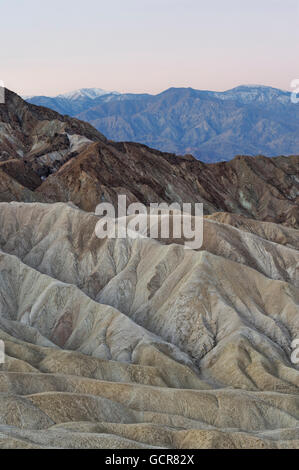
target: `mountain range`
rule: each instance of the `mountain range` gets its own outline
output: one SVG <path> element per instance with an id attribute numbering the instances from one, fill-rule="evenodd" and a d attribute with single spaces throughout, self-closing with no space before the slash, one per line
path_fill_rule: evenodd
<path id="1" fill-rule="evenodd" d="M 252 85 L 254 86 L 240 86 L 224 92 L 202 91 L 189 88 L 171 88 L 157 95 L 109 92 L 99 89 L 83 89 L 55 97 L 35 96 L 27 99 L 30 103 L 48 107 L 64 115 L 68 115 L 89 122 L 110 140 L 139 142 L 162 151 L 174 153 L 179 155 L 192 154 L 201 161 L 212 162 L 230 160 L 237 154 L 274 156 L 296 154 L 299 147 L 299 106 L 292 103 L 290 92 L 264 86 Z"/>
<path id="2" fill-rule="evenodd" d="M 85 122 L 27 102 L 9 90 L 5 90 L 5 103 L 0 105 L 0 339 L 5 345 L 5 363 L 0 366 L 0 448 L 20 449 L 71 448 L 137 449 L 254 448 L 299 448 L 299 365 L 292 360 L 292 342 L 299 337 L 299 156 L 264 157 L 238 156 L 229 162 L 205 163 L 191 157 L 162 152 L 138 143 L 114 142 Z M 116 204 L 118 194 L 125 194 L 130 202 L 200 202 L 204 203 L 203 244 L 200 249 L 183 249 L 184 238 L 97 238 L 95 228 L 100 219 L 93 211 L 100 201 Z"/>
<path id="3" fill-rule="evenodd" d="M 58 202 L 73 201 L 79 208 L 92 212 L 102 200 L 116 204 L 118 194 L 126 194 L 129 202 L 138 201 L 148 205 L 152 202 L 203 202 L 206 215 L 220 211 L 231 212 L 265 221 L 283 223 L 298 229 L 299 221 L 298 206 L 299 184 L 298 164 L 299 156 L 269 158 L 263 157 L 237 156 L 232 161 L 207 164 L 196 159 L 190 155 L 180 157 L 170 153 L 164 153 L 141 144 L 136 143 L 111 141 L 89 124 L 74 118 L 63 116 L 52 110 L 27 103 L 15 94 L 7 90 L 5 106 L 0 106 L 0 118 L 2 122 L 0 130 L 0 170 L 6 175 L 0 182 L 3 186 L 2 199 L 8 201 L 17 198 L 15 184 L 8 185 L 8 175 L 21 184 L 19 200 Z"/>

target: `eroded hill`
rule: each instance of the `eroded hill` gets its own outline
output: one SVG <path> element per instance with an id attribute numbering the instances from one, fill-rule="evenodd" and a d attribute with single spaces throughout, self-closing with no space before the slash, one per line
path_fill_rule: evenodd
<path id="1" fill-rule="evenodd" d="M 5 342 L 6 362 L 0 368 L 0 447 L 6 448 L 299 448 L 299 368 L 291 360 L 291 342 L 299 336 L 298 157 L 272 159 L 239 157 L 230 162 L 208 166 L 190 157 L 181 158 L 153 150 L 139 144 L 110 142 L 87 125 L 25 103 L 8 91 L 6 105 L 0 105 L 1 127 L 0 216 L 0 339 Z M 118 194 L 126 194 L 129 201 L 152 202 L 203 202 L 205 211 L 203 246 L 197 250 L 185 250 L 183 239 L 98 239 L 94 230 L 99 219 L 93 212 L 97 204 L 103 200 L 115 203 Z"/>

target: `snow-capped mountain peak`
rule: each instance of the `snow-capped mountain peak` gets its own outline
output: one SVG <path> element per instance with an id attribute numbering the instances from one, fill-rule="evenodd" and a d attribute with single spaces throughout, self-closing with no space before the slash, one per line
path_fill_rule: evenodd
<path id="1" fill-rule="evenodd" d="M 100 88 L 83 88 L 81 89 L 75 90 L 73 91 L 58 95 L 57 98 L 65 98 L 69 100 L 76 100 L 82 98 L 87 98 L 94 99 L 100 96 L 111 94 L 120 94 L 117 92 L 104 90 Z"/>

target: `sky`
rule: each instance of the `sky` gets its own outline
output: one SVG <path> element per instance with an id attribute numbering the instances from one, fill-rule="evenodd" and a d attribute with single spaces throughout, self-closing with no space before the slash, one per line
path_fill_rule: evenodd
<path id="1" fill-rule="evenodd" d="M 37 0 L 0 0 L 1 25 L 0 30 L 0 78 L 8 88 L 22 95 L 45 95 L 52 96 L 75 89 L 97 87 L 112 91 L 142 93 L 158 93 L 170 87 L 188 87 L 221 91 L 243 84 L 261 84 L 289 90 L 291 81 L 299 76 L 299 0 L 83 0 L 52 0 L 48 2 Z"/>

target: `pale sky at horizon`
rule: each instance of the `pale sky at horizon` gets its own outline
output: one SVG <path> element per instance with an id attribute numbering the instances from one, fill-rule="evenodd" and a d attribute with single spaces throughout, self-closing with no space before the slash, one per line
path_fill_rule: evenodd
<path id="1" fill-rule="evenodd" d="M 0 77 L 6 87 L 22 95 L 55 95 L 80 88 L 96 87 L 123 92 L 147 93 L 158 93 L 170 87 L 192 87 L 197 89 L 224 90 L 243 84 L 261 84 L 289 90 L 291 81 L 299 76 L 299 0 L 127 0 L 84 0 L 53 0 L 49 2 L 34 0 L 0 0 L 1 27 L 0 32 L 1 46 L 1 60 Z"/>

